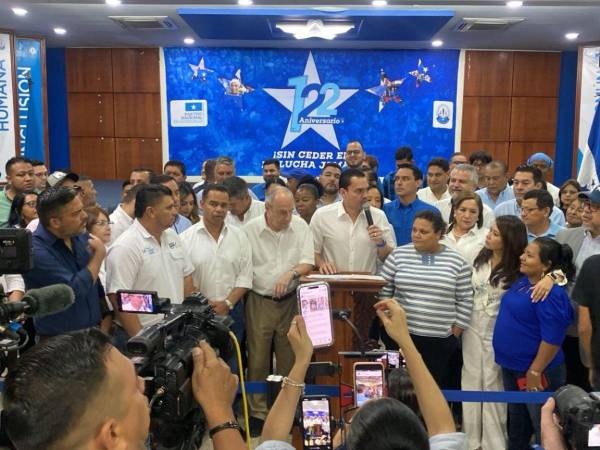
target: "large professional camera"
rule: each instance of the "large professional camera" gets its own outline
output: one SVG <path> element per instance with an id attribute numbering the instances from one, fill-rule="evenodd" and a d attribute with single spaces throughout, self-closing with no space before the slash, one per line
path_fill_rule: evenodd
<path id="1" fill-rule="evenodd" d="M 229 316 L 219 316 L 215 314 L 207 299 L 201 294 L 197 293 L 188 297 L 179 305 L 172 305 L 168 299 L 159 299 L 156 293 L 136 291 L 118 291 L 117 296 L 120 311 L 150 314 L 165 314 L 164 319 L 142 330 L 128 341 L 127 348 L 140 376 L 146 380 L 146 394 L 151 400 L 151 429 L 152 449 L 199 449 L 206 427 L 203 412 L 195 400 L 192 392 L 191 377 L 193 369 L 192 349 L 202 340 L 206 340 L 225 361 L 233 355 L 233 347 L 230 340 L 229 328 L 233 321 Z"/>
<path id="2" fill-rule="evenodd" d="M 591 432 L 592 428 L 596 425 L 600 424 L 600 397 L 595 393 L 589 394 L 578 386 L 570 385 L 565 385 L 557 390 L 553 395 L 556 405 L 556 412 L 560 420 L 560 424 L 563 428 L 563 432 L 569 448 L 579 450 L 596 449 L 600 449 L 600 444 Z"/>

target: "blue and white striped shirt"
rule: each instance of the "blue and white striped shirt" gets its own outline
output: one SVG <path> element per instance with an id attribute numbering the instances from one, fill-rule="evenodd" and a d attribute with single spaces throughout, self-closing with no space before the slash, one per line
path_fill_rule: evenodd
<path id="1" fill-rule="evenodd" d="M 380 292 L 381 297 L 389 298 L 393 296 L 406 311 L 409 333 L 421 336 L 446 338 L 452 333 L 451 327 L 455 325 L 463 329 L 468 328 L 473 304 L 473 292 L 471 282 L 471 267 L 459 253 L 444 246 L 441 252 L 434 254 L 422 254 L 417 251 L 412 243 L 397 248 L 387 257 L 380 274 L 387 282 Z"/>

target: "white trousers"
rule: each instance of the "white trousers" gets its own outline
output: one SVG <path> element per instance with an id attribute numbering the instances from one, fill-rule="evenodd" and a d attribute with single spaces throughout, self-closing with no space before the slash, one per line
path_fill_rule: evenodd
<path id="1" fill-rule="evenodd" d="M 462 380 L 462 390 L 489 391 L 500 391 L 504 390 L 500 366 L 495 363 L 492 339 L 496 318 L 492 317 L 481 310 L 473 310 L 469 328 L 462 335 L 463 357 Z M 481 403 L 463 402 L 463 427 L 468 439 L 468 449 L 472 450 L 480 448 L 484 450 L 504 450 L 508 447 L 506 443 L 507 435 L 506 425 L 507 417 L 507 405 L 500 403 Z"/>

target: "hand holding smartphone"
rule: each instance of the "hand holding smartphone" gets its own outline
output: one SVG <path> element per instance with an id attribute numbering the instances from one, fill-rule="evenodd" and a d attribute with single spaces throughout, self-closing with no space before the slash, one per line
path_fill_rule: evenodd
<path id="1" fill-rule="evenodd" d="M 304 319 L 308 333 L 315 349 L 327 347 L 332 345 L 334 341 L 333 330 L 333 323 L 329 285 L 324 282 L 317 282 L 300 285 L 297 289 L 297 295 L 300 312 Z"/>
<path id="2" fill-rule="evenodd" d="M 302 416 L 303 450 L 332 450 L 332 437 L 331 418 L 329 400 L 327 396 L 306 396 L 302 398 Z"/>
<path id="3" fill-rule="evenodd" d="M 358 362 L 354 364 L 354 384 L 355 406 L 361 406 L 367 401 L 373 399 L 381 398 L 385 396 L 385 388 L 384 365 L 380 362 Z"/>

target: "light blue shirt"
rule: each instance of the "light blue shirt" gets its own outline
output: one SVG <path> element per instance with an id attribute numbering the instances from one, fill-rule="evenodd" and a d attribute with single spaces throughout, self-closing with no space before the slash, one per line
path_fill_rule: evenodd
<path id="1" fill-rule="evenodd" d="M 512 187 L 507 185 L 505 189 L 499 194 L 497 200 L 495 201 L 491 198 L 486 187 L 475 192 L 480 196 L 483 203 L 489 207 L 493 210 L 497 206 L 506 201 L 515 199 Z"/>
<path id="2" fill-rule="evenodd" d="M 498 205 L 494 210 L 494 214 L 497 218 L 502 215 L 512 215 L 521 218 L 521 209 L 515 198 L 504 202 Z M 550 218 L 551 222 L 561 227 L 565 227 L 566 224 L 564 215 L 562 211 L 554 205 Z"/>
<path id="3" fill-rule="evenodd" d="M 190 220 L 184 216 L 180 214 L 178 214 L 175 221 L 171 227 L 177 234 L 180 234 L 187 229 L 192 226 L 192 224 Z"/>
<path id="4" fill-rule="evenodd" d="M 534 234 L 528 230 L 527 231 L 528 238 L 528 242 L 530 242 L 539 237 L 547 237 L 552 238 L 554 239 L 558 233 L 559 232 L 564 229 L 564 227 L 556 225 L 555 223 L 551 222 L 550 221 L 550 225 L 548 229 L 543 233 L 539 235 Z"/>

